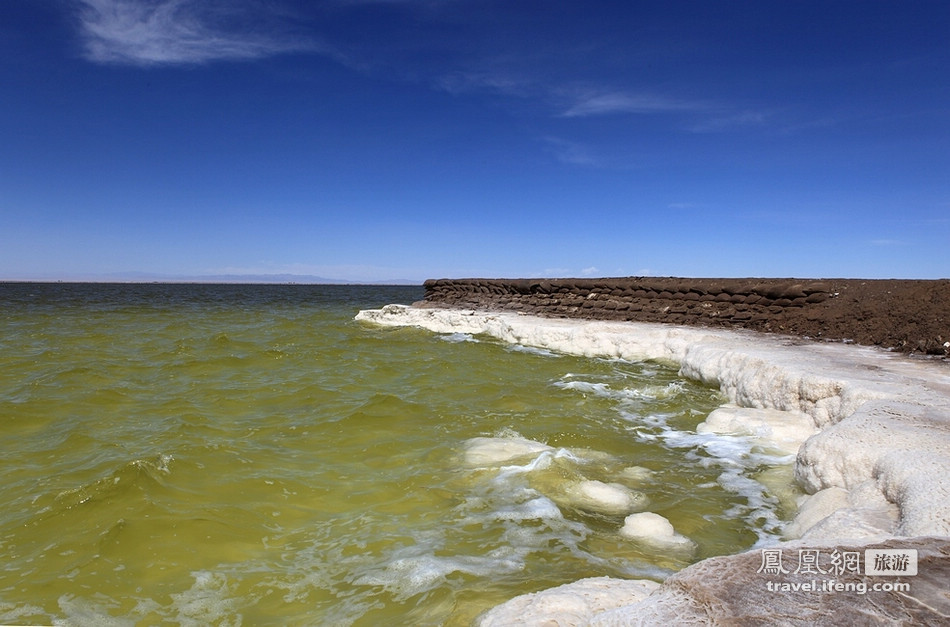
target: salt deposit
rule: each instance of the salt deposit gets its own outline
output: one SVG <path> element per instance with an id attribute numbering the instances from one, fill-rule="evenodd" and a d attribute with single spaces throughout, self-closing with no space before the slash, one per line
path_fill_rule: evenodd
<path id="1" fill-rule="evenodd" d="M 629 515 L 625 518 L 624 525 L 620 530 L 620 535 L 635 541 L 641 542 L 660 549 L 678 551 L 678 550 L 691 551 L 695 548 L 695 544 L 688 538 L 676 532 L 673 526 L 667 519 L 660 515 L 652 512 L 643 512 Z"/>
<path id="2" fill-rule="evenodd" d="M 553 448 L 542 443 L 519 437 L 495 438 L 481 437 L 469 439 L 466 443 L 464 457 L 465 465 L 472 467 L 482 467 L 498 465 L 528 456 L 535 456 L 539 453 L 555 450 Z"/>
<path id="3" fill-rule="evenodd" d="M 632 482 L 639 484 L 645 483 L 651 481 L 655 473 L 650 469 L 640 466 L 631 466 L 624 469 L 621 473 L 621 477 Z"/>
<path id="4" fill-rule="evenodd" d="M 681 375 L 719 387 L 732 403 L 712 413 L 694 437 L 722 434 L 716 445 L 728 445 L 730 434 L 752 435 L 764 450 L 796 453 L 795 480 L 811 497 L 801 502 L 799 514 L 786 532 L 815 544 L 858 543 L 904 536 L 950 536 L 950 371 L 945 364 L 852 345 L 805 342 L 795 339 L 736 331 L 644 323 L 622 323 L 539 318 L 514 314 L 390 306 L 380 310 L 359 312 L 358 319 L 386 325 L 416 326 L 443 333 L 485 334 L 514 344 L 579 355 L 637 360 L 665 360 L 679 363 Z M 677 604 L 699 603 L 664 585 L 658 593 L 637 604 L 609 613 L 613 624 L 634 624 L 637 616 L 675 616 Z M 748 559 L 744 555 L 700 562 L 675 576 L 683 582 L 701 573 Z M 733 576 L 732 587 L 750 584 L 752 571 Z M 557 615 L 557 603 L 544 605 L 549 616 Z M 938 541 L 935 556 L 945 552 Z M 665 435 L 674 439 L 684 435 L 670 432 Z"/>
<path id="5" fill-rule="evenodd" d="M 649 502 L 646 496 L 638 492 L 631 490 L 620 484 L 614 483 L 606 483 L 595 480 L 584 480 L 567 485 L 565 490 L 566 500 L 568 504 L 580 509 L 611 515 L 622 515 L 643 508 Z"/>
<path id="6" fill-rule="evenodd" d="M 481 615 L 478 624 L 482 627 L 507 627 L 514 624 L 527 625 L 584 625 L 592 616 L 637 602 L 645 598 L 660 586 L 650 580 L 618 580 L 605 577 L 587 579 L 541 592 L 520 596 Z M 557 622 L 551 620 L 552 615 L 557 617 Z M 516 622 L 512 622 L 513 617 L 517 617 Z"/>
<path id="7" fill-rule="evenodd" d="M 700 433 L 734 434 L 751 436 L 759 445 L 787 454 L 796 454 L 803 443 L 818 431 L 812 418 L 801 411 L 784 411 L 769 409 L 744 408 L 731 405 L 721 407 L 711 412 L 704 422 L 698 425 L 696 431 Z"/>

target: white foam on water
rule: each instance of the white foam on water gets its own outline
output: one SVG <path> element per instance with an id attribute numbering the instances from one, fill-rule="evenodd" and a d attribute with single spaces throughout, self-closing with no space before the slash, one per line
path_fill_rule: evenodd
<path id="1" fill-rule="evenodd" d="M 555 459 L 567 459 L 576 464 L 581 465 L 608 465 L 618 463 L 617 458 L 609 453 L 587 448 L 559 448 L 554 455 Z"/>
<path id="2" fill-rule="evenodd" d="M 754 478 L 763 467 L 791 466 L 795 455 L 770 453 L 778 447 L 768 442 L 763 449 L 761 438 L 751 436 L 680 430 L 670 427 L 665 416 L 659 415 L 627 416 L 633 424 L 634 437 L 646 441 L 662 441 L 666 447 L 684 450 L 684 458 L 706 468 L 711 468 L 720 472 L 717 481 L 721 487 L 743 498 L 746 503 L 735 506 L 723 513 L 727 516 L 744 519 L 748 525 L 758 536 L 758 545 L 771 543 L 781 535 L 785 524 L 776 513 L 781 503 L 773 493 L 775 488 Z"/>
<path id="3" fill-rule="evenodd" d="M 628 573 L 632 576 L 657 576 L 658 569 L 651 564 L 617 563 L 612 556 L 599 556 L 584 546 L 594 533 L 585 523 L 566 517 L 565 512 L 576 510 L 603 520 L 605 516 L 621 516 L 644 508 L 648 502 L 645 495 L 622 484 L 605 482 L 585 477 L 587 471 L 602 472 L 604 459 L 620 464 L 606 453 L 586 449 L 542 448 L 542 443 L 526 440 L 517 433 L 508 431 L 501 438 L 473 438 L 462 443 L 462 461 L 470 451 L 508 451 L 514 453 L 517 461 L 477 467 L 465 466 L 464 502 L 456 507 L 453 528 L 460 529 L 493 525 L 498 529 L 498 541 L 524 559 L 535 552 L 546 555 L 555 547 L 597 567 Z M 525 450 L 534 451 L 533 455 L 521 455 Z"/>
<path id="4" fill-rule="evenodd" d="M 664 385 L 646 385 L 631 387 L 613 388 L 609 383 L 584 381 L 575 379 L 577 375 L 567 374 L 560 380 L 551 384 L 559 389 L 572 390 L 587 395 L 614 400 L 620 402 L 665 399 L 672 397 L 683 392 L 685 384 L 681 381 L 674 381 Z"/>
<path id="5" fill-rule="evenodd" d="M 617 540 L 608 538 L 588 525 L 620 524 L 608 519 L 625 515 L 646 500 L 643 495 L 619 483 L 612 484 L 585 478 L 584 472 L 603 473 L 605 458 L 618 468 L 622 466 L 618 459 L 599 451 L 561 448 L 553 451 L 546 450 L 513 464 L 462 470 L 464 501 L 455 508 L 447 529 L 456 538 L 467 529 L 494 528 L 494 539 L 487 546 L 507 547 L 526 564 L 537 559 L 552 560 L 552 552 L 588 563 L 593 568 L 627 577 L 660 579 L 672 573 L 668 564 L 661 566 L 654 560 L 645 560 L 640 550 L 618 555 L 605 548 L 616 545 Z M 586 514 L 580 519 L 571 515 L 573 509 Z M 517 433 L 507 432 L 509 438 L 522 438 Z"/>
<path id="6" fill-rule="evenodd" d="M 188 590 L 170 595 L 173 600 L 173 607 L 177 612 L 176 622 L 181 625 L 196 626 L 212 624 L 227 625 L 239 625 L 242 619 L 236 612 L 240 599 L 231 592 L 227 575 L 206 571 L 191 572 L 194 582 Z M 233 616 L 234 622 L 224 618 Z"/>
<path id="7" fill-rule="evenodd" d="M 542 349 L 536 347 L 517 344 L 509 345 L 508 350 L 547 357 L 559 357 L 559 354 L 550 350 Z"/>
<path id="8" fill-rule="evenodd" d="M 401 601 L 439 586 L 452 573 L 461 573 L 484 577 L 515 572 L 524 568 L 524 553 L 515 548 L 501 547 L 483 556 L 462 555 L 458 556 L 437 556 L 431 547 L 414 545 L 396 552 L 382 568 L 369 572 L 357 578 L 354 583 L 358 585 L 379 586 L 392 593 L 397 601 Z"/>
<path id="9" fill-rule="evenodd" d="M 450 333 L 448 334 L 441 335 L 439 339 L 452 343 L 473 342 L 478 342 L 478 340 L 472 335 L 468 333 Z"/>
<path id="10" fill-rule="evenodd" d="M 20 619 L 27 617 L 46 614 L 45 610 L 38 606 L 32 605 L 27 603 L 17 604 L 8 602 L 0 601 L 0 620 L 5 624 L 13 625 L 26 623 Z M 62 607 L 62 599 L 60 599 L 60 607 Z"/>
<path id="11" fill-rule="evenodd" d="M 536 457 L 527 463 L 522 465 L 509 465 L 501 466 L 497 476 L 500 478 L 515 474 L 524 474 L 534 471 L 546 469 L 550 467 L 556 456 L 549 451 L 543 451 Z"/>
<path id="12" fill-rule="evenodd" d="M 64 620 L 53 620 L 56 625 L 123 627 L 137 624 L 150 614 L 168 609 L 175 615 L 174 623 L 188 627 L 197 627 L 209 624 L 238 627 L 243 621 L 237 609 L 243 600 L 232 591 L 226 574 L 207 571 L 195 571 L 190 574 L 194 580 L 189 589 L 170 594 L 171 604 L 166 608 L 151 598 L 139 598 L 133 611 L 128 616 L 114 616 L 121 606 L 121 602 L 108 599 L 103 595 L 93 596 L 95 600 L 65 594 L 58 599 L 58 605 L 65 616 Z"/>
<path id="13" fill-rule="evenodd" d="M 583 394 L 589 394 L 606 398 L 611 398 L 615 396 L 606 383 L 595 383 L 583 381 L 558 381 L 553 383 L 554 386 L 562 389 L 578 391 Z"/>
<path id="14" fill-rule="evenodd" d="M 398 547 L 366 564 L 350 568 L 359 574 L 353 581 L 356 585 L 377 587 L 389 593 L 399 602 L 442 586 L 454 575 L 470 575 L 485 579 L 522 571 L 532 553 L 547 555 L 553 546 L 588 559 L 596 560 L 581 547 L 591 532 L 585 525 L 566 519 L 554 501 L 531 484 L 533 476 L 547 471 L 556 459 L 567 460 L 567 456 L 557 457 L 558 451 L 539 442 L 528 440 L 513 432 L 506 432 L 507 437 L 472 438 L 461 445 L 458 488 L 462 498 L 444 524 L 438 530 L 410 532 L 414 541 L 407 546 Z M 497 528 L 498 535 L 490 541 L 479 538 L 473 552 L 446 554 L 446 537 L 452 535 L 452 545 L 459 545 L 468 529 Z"/>
<path id="15" fill-rule="evenodd" d="M 504 482 L 514 476 L 528 474 L 548 469 L 557 459 L 570 464 L 574 473 L 579 473 L 585 465 L 613 460 L 612 456 L 602 452 L 584 449 L 574 450 L 564 448 L 556 449 L 542 443 L 526 439 L 517 435 L 506 437 L 483 437 L 471 438 L 463 443 L 463 461 L 466 466 L 484 469 L 493 467 L 498 469 L 493 481 Z M 575 479 L 558 475 L 558 481 L 552 482 L 550 478 L 543 482 L 549 492 L 545 495 L 561 506 L 610 515 L 620 515 L 643 509 L 649 502 L 645 495 L 619 483 L 612 482 L 608 483 L 579 476 Z M 522 459 L 522 464 L 506 463 Z"/>
<path id="16" fill-rule="evenodd" d="M 133 618 L 117 617 L 111 614 L 109 604 L 116 607 L 117 603 L 104 600 L 100 603 L 89 599 L 67 594 L 58 598 L 58 606 L 65 616 L 65 620 L 53 620 L 53 625 L 63 625 L 85 627 L 101 626 L 108 627 L 131 627 L 136 622 Z"/>
<path id="17" fill-rule="evenodd" d="M 557 519 L 563 518 L 561 511 L 555 503 L 546 497 L 538 496 L 522 503 L 498 508 L 491 512 L 491 517 L 496 520 L 515 521 Z"/>

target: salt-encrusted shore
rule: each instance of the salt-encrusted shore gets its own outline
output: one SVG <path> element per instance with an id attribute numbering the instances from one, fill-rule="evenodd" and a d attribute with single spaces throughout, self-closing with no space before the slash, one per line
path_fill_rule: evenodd
<path id="1" fill-rule="evenodd" d="M 943 361 L 914 359 L 875 348 L 841 344 L 804 342 L 796 338 L 743 331 L 644 323 L 542 318 L 515 313 L 391 305 L 379 310 L 359 312 L 357 319 L 384 325 L 421 327 L 435 332 L 487 334 L 503 341 L 581 355 L 635 360 L 656 359 L 677 362 L 683 375 L 719 387 L 733 403 L 706 420 L 705 429 L 752 434 L 785 441 L 776 444 L 798 447 L 794 476 L 810 497 L 801 504 L 798 515 L 787 531 L 788 540 L 774 545 L 792 559 L 804 551 L 854 553 L 870 547 L 916 549 L 920 558 L 918 575 L 899 579 L 911 583 L 910 591 L 820 592 L 802 586 L 817 574 L 790 560 L 773 575 L 761 571 L 761 548 L 739 555 L 707 559 L 683 570 L 660 584 L 597 578 L 514 599 L 482 615 L 480 625 L 539 624 L 549 619 L 555 624 L 776 624 L 840 624 L 842 607 L 858 622 L 945 624 L 950 618 L 950 429 L 950 365 Z M 838 583 L 867 584 L 896 581 L 853 573 L 838 573 Z M 778 584 L 781 594 L 767 589 L 766 584 Z M 829 563 L 815 565 L 828 571 Z M 811 421 L 802 427 L 801 416 Z"/>
<path id="2" fill-rule="evenodd" d="M 551 317 L 663 323 L 718 328 L 738 328 L 826 340 L 842 340 L 892 349 L 900 352 L 950 356 L 950 280 L 734 278 L 618 277 L 611 278 L 511 279 L 433 279 L 425 282 L 425 297 L 420 306 L 511 311 Z"/>

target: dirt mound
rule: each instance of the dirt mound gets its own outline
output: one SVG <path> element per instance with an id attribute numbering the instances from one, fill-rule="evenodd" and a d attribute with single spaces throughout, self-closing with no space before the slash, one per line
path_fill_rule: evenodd
<path id="1" fill-rule="evenodd" d="M 425 281 L 426 294 L 421 306 L 440 306 L 498 310 L 515 310 L 543 316 L 668 323 L 705 326 L 740 328 L 820 340 L 847 341 L 911 353 L 950 356 L 950 280 L 770 279 L 755 278 L 727 279 L 656 277 L 626 277 L 594 279 L 442 279 Z"/>

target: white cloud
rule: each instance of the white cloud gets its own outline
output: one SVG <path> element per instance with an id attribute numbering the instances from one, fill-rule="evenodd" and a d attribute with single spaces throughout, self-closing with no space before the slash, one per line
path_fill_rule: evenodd
<path id="1" fill-rule="evenodd" d="M 768 123 L 773 114 L 761 111 L 742 111 L 707 119 L 693 125 L 690 130 L 697 133 L 713 133 L 727 131 L 737 128 L 762 126 Z"/>
<path id="2" fill-rule="evenodd" d="M 433 83 L 436 88 L 454 95 L 470 93 L 485 92 L 507 96 L 526 97 L 530 95 L 534 87 L 525 79 L 503 73 L 491 72 L 468 72 L 456 71 L 437 76 Z"/>
<path id="3" fill-rule="evenodd" d="M 549 147 L 558 161 L 568 164 L 597 167 L 601 164 L 590 152 L 585 146 L 579 143 L 555 137 L 546 137 L 542 139 Z"/>
<path id="4" fill-rule="evenodd" d="M 80 6 L 79 23 L 86 59 L 101 63 L 141 65 L 197 64 L 218 60 L 234 60 L 258 58 L 296 50 L 313 49 L 312 43 L 290 34 L 276 24 L 253 2 L 241 1 L 227 2 L 219 0 L 77 0 Z"/>
<path id="5" fill-rule="evenodd" d="M 701 103 L 681 100 L 650 94 L 635 94 L 619 92 L 602 92 L 586 90 L 577 90 L 567 95 L 568 104 L 560 116 L 565 117 L 581 117 L 612 114 L 644 114 L 703 109 L 707 106 Z"/>
<path id="6" fill-rule="evenodd" d="M 751 128 L 761 128 L 778 124 L 775 120 L 778 112 L 752 109 L 736 110 L 730 105 L 710 100 L 675 98 L 648 92 L 639 93 L 586 86 L 553 90 L 555 101 L 559 102 L 561 118 L 577 118 L 612 115 L 624 115 L 678 114 L 687 115 L 692 121 L 683 128 L 692 133 L 718 133 Z M 792 127 L 787 125 L 778 129 L 782 132 L 796 132 L 810 126 L 802 125 Z"/>

